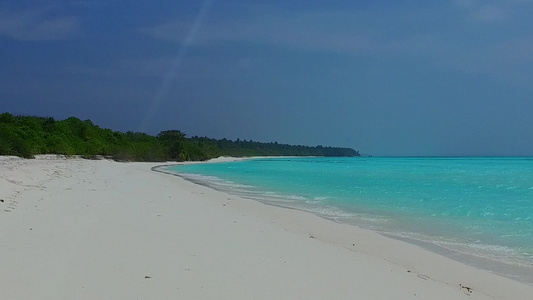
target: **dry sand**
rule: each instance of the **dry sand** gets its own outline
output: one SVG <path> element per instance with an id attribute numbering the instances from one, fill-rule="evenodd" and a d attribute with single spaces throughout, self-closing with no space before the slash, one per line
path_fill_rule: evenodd
<path id="1" fill-rule="evenodd" d="M 304 212 L 274 207 L 212 190 L 186 181 L 179 177 L 150 171 L 157 164 L 67 159 L 46 156 L 33 160 L 1 157 L 0 162 L 0 232 L 0 299 L 533 299 L 533 287 L 468 266 L 415 246 L 349 225 L 338 224 Z"/>

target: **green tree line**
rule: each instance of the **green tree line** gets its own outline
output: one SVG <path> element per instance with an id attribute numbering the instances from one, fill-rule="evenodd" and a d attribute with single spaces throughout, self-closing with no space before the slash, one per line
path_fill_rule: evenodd
<path id="1" fill-rule="evenodd" d="M 21 116 L 15 116 L 9 113 L 1 113 L 0 118 L 0 155 L 10 155 L 31 158 L 38 154 L 48 154 L 81 155 L 88 158 L 103 156 L 122 161 L 163 161 L 172 160 L 177 161 L 204 160 L 221 156 L 359 156 L 359 152 L 349 148 L 327 147 L 320 146 L 312 147 L 260 142 L 222 139 L 218 140 L 205 137 L 197 137 L 187 138 L 185 134 L 177 130 L 162 131 L 156 136 L 130 131 L 124 133 L 101 128 L 88 120 L 83 121 L 77 118 L 73 117 L 58 121 L 51 117 Z"/>

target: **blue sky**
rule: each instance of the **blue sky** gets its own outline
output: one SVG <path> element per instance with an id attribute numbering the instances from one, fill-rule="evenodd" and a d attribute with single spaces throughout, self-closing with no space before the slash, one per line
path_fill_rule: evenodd
<path id="1" fill-rule="evenodd" d="M 61 118 L 72 116 L 91 120 L 103 127 L 123 131 L 141 131 L 154 134 L 167 129 L 178 129 L 189 135 L 313 145 L 348 146 L 373 155 L 533 155 L 533 0 L 484 1 L 468 0 L 432 1 L 206 1 L 69 1 L 65 0 L 29 1 L 4 0 L 0 4 L 0 111 Z"/>

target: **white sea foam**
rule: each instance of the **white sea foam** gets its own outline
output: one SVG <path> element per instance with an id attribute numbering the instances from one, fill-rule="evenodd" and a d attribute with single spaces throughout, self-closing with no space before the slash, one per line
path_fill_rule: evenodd
<path id="1" fill-rule="evenodd" d="M 485 252 L 488 251 L 492 253 L 497 253 L 514 254 L 517 252 L 516 251 L 510 247 L 497 245 L 489 245 L 481 243 L 478 241 L 474 242 L 476 243 L 471 243 L 467 245 L 470 249 L 477 250 Z"/>
<path id="2" fill-rule="evenodd" d="M 318 207 L 311 210 L 311 211 L 323 216 L 339 218 L 344 218 L 353 217 L 354 215 L 350 213 L 348 213 L 342 210 L 338 209 L 334 207 L 326 207 L 318 208 Z"/>
<path id="3" fill-rule="evenodd" d="M 305 197 L 297 195 L 284 195 L 272 192 L 266 192 L 262 193 L 262 195 L 265 200 L 271 199 L 275 201 L 277 201 L 284 200 L 288 202 L 302 201 L 306 201 L 309 200 Z"/>
<path id="4" fill-rule="evenodd" d="M 319 204 L 323 201 L 317 200 L 305 200 L 305 203 L 310 204 Z"/>
<path id="5" fill-rule="evenodd" d="M 236 188 L 252 188 L 253 186 L 242 184 L 236 183 L 232 181 L 224 180 L 218 177 L 214 176 L 205 175 L 197 174 L 191 174 L 188 173 L 184 174 L 179 174 L 184 178 L 193 181 L 199 182 L 219 187 Z"/>
<path id="6" fill-rule="evenodd" d="M 252 166 L 245 166 L 244 170 L 236 165 L 227 168 L 228 175 L 253 178 L 254 182 L 271 184 L 269 186 L 253 186 L 203 175 L 190 177 L 190 180 L 221 189 L 266 203 L 308 211 L 328 218 L 386 232 L 394 235 L 428 242 L 457 252 L 504 261 L 528 261 L 533 264 L 531 255 L 533 239 L 531 223 L 533 207 L 530 201 L 533 189 L 531 172 L 533 162 L 517 162 L 513 160 L 470 159 L 388 158 L 362 160 L 316 159 L 291 159 L 289 164 L 277 163 L 273 166 L 268 160 L 254 162 L 253 172 L 249 172 Z M 321 168 L 327 167 L 327 178 L 317 177 L 317 164 Z M 212 167 L 216 174 L 224 174 L 225 169 Z M 291 179 L 284 178 L 282 174 L 291 174 Z M 501 170 L 506 170 L 503 177 Z M 482 242 L 473 242 L 478 239 Z"/>

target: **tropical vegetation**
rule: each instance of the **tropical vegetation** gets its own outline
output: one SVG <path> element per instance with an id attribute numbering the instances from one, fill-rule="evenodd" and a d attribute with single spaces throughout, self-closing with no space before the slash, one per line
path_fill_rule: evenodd
<path id="1" fill-rule="evenodd" d="M 195 137 L 187 138 L 185 134 L 178 130 L 168 130 L 160 132 L 156 137 L 145 133 L 129 131 L 125 133 L 101 128 L 89 120 L 83 121 L 75 117 L 71 117 L 64 120 L 56 120 L 52 117 L 16 116 L 9 113 L 1 113 L 0 118 L 0 155 L 10 155 L 31 158 L 39 154 L 49 154 L 80 155 L 87 158 L 106 157 L 121 161 L 165 161 L 204 160 L 221 156 L 359 156 L 359 152 L 349 148 L 328 147 L 320 146 L 315 147 L 280 144 L 276 142 L 266 143 L 236 139 L 236 141 L 224 139 L 219 140 L 205 137 Z"/>

